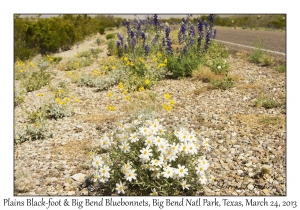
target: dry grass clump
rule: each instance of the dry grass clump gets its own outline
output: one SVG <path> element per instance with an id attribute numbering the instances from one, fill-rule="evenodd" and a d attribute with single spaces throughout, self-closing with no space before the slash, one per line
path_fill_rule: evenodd
<path id="1" fill-rule="evenodd" d="M 19 170 L 15 172 L 14 177 L 15 175 L 14 187 L 14 191 L 18 193 L 23 193 L 28 192 L 34 188 L 34 186 L 35 186 L 29 171 L 25 170 Z"/>
<path id="2" fill-rule="evenodd" d="M 205 82 L 203 83 L 208 83 L 212 80 L 218 80 L 223 78 L 223 76 L 221 75 L 216 74 L 212 72 L 210 68 L 208 66 L 200 65 L 199 65 L 198 69 L 194 71 L 193 71 L 192 75 L 195 80 L 199 80 Z"/>

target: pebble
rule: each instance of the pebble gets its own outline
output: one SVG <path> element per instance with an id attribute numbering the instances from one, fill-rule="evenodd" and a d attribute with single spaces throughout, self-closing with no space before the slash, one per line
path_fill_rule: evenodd
<path id="1" fill-rule="evenodd" d="M 79 173 L 77 174 L 75 174 L 71 176 L 72 179 L 79 182 L 85 181 L 84 180 L 86 176 L 85 174 Z"/>
<path id="2" fill-rule="evenodd" d="M 251 184 L 250 184 L 246 187 L 250 190 L 253 190 L 254 188 L 255 187 Z"/>

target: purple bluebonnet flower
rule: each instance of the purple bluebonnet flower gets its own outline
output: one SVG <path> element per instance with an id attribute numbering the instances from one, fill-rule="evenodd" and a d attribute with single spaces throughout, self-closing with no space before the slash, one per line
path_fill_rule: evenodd
<path id="1" fill-rule="evenodd" d="M 131 28 L 130 33 L 131 40 L 134 36 L 134 32 Z"/>
<path id="2" fill-rule="evenodd" d="M 119 28 L 119 22 L 117 21 L 115 21 L 116 27 Z"/>
<path id="3" fill-rule="evenodd" d="M 189 23 L 188 22 L 188 20 L 184 18 L 182 18 L 182 22 L 185 24 Z"/>
<path id="4" fill-rule="evenodd" d="M 178 33 L 178 40 L 179 44 L 183 43 L 181 42 L 184 41 L 185 34 L 186 30 L 186 26 L 184 22 L 182 22 Z"/>
<path id="5" fill-rule="evenodd" d="M 204 25 L 207 31 L 208 24 L 206 20 L 204 21 Z"/>
<path id="6" fill-rule="evenodd" d="M 205 42 L 205 50 L 207 50 L 210 43 L 211 34 L 211 30 L 208 30 L 206 35 Z"/>
<path id="7" fill-rule="evenodd" d="M 212 14 L 209 15 L 209 20 L 211 25 L 209 26 L 213 27 L 214 17 L 214 15 Z"/>
<path id="8" fill-rule="evenodd" d="M 126 22 L 125 19 L 122 19 L 122 25 L 125 26 L 126 26 Z"/>
<path id="9" fill-rule="evenodd" d="M 157 14 L 154 14 L 153 19 L 153 24 L 157 27 L 159 23 L 158 20 Z"/>
<path id="10" fill-rule="evenodd" d="M 146 39 L 146 35 L 143 30 L 141 33 L 141 36 L 143 40 L 144 43 Z"/>
<path id="11" fill-rule="evenodd" d="M 121 41 L 119 39 L 116 43 L 118 50 L 121 46 Z"/>
<path id="12" fill-rule="evenodd" d="M 166 39 L 167 46 L 166 47 L 166 53 L 168 54 L 172 54 L 173 52 L 171 39 L 169 38 L 170 39 Z"/>
<path id="13" fill-rule="evenodd" d="M 196 35 L 195 30 L 193 25 L 190 26 L 189 34 L 193 37 L 197 36 Z"/>
<path id="14" fill-rule="evenodd" d="M 147 45 L 145 45 L 144 49 L 146 57 L 147 56 L 150 50 L 150 47 Z"/>
<path id="15" fill-rule="evenodd" d="M 121 45 L 123 46 L 124 41 L 123 43 L 123 37 L 118 33 L 117 32 L 117 36 L 119 40 Z"/>
<path id="16" fill-rule="evenodd" d="M 165 32 L 166 38 L 165 36 L 165 41 L 167 44 L 166 48 L 166 52 L 167 54 L 171 54 L 173 53 L 172 48 L 172 44 L 171 39 L 169 35 L 170 35 L 170 27 L 168 26 L 166 26 Z"/>
<path id="17" fill-rule="evenodd" d="M 211 38 L 215 39 L 216 37 L 217 30 L 215 28 L 214 30 L 213 37 Z"/>

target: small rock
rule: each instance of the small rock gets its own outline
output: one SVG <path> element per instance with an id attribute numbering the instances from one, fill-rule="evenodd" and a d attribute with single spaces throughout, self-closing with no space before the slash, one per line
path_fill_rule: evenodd
<path id="1" fill-rule="evenodd" d="M 252 164 L 251 160 L 250 162 L 249 162 L 246 164 L 244 164 L 248 167 L 250 167 Z"/>
<path id="2" fill-rule="evenodd" d="M 68 196 L 74 196 L 75 195 L 75 191 L 69 191 L 68 194 Z"/>
<path id="3" fill-rule="evenodd" d="M 229 163 L 233 161 L 229 158 L 226 158 L 226 162 Z"/>
<path id="4" fill-rule="evenodd" d="M 269 195 L 269 190 L 268 189 L 264 189 L 262 190 L 265 195 Z"/>
<path id="5" fill-rule="evenodd" d="M 236 192 L 232 192 L 232 196 L 233 195 L 237 196 L 239 194 Z"/>
<path id="6" fill-rule="evenodd" d="M 239 176 L 243 174 L 243 171 L 241 170 L 237 170 L 237 173 Z"/>
<path id="7" fill-rule="evenodd" d="M 250 190 L 253 190 L 254 188 L 255 187 L 251 184 L 250 184 L 246 187 Z"/>
<path id="8" fill-rule="evenodd" d="M 72 176 L 71 177 L 73 180 L 81 182 L 84 181 L 84 180 L 86 176 L 87 175 L 80 173 L 76 174 L 75 174 Z"/>
<path id="9" fill-rule="evenodd" d="M 48 192 L 46 193 L 50 196 L 53 196 L 59 194 L 55 191 L 53 192 Z"/>

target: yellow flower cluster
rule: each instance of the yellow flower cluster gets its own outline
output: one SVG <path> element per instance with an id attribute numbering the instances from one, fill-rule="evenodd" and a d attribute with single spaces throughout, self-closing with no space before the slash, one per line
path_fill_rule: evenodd
<path id="1" fill-rule="evenodd" d="M 138 91 L 141 92 L 145 90 L 143 86 L 139 87 Z"/>
<path id="2" fill-rule="evenodd" d="M 60 99 L 59 97 L 55 99 L 58 104 L 61 105 L 65 105 L 69 103 L 70 102 L 70 98 L 66 97 L 62 100 L 61 101 L 61 97 Z"/>
<path id="3" fill-rule="evenodd" d="M 165 110 L 170 111 L 171 111 L 175 103 L 173 99 L 171 99 L 171 95 L 168 93 L 167 92 L 164 96 L 166 100 L 170 100 L 168 102 L 168 104 L 164 104 L 163 107 Z"/>
<path id="4" fill-rule="evenodd" d="M 107 106 L 108 110 L 110 111 L 114 111 L 115 110 L 114 106 L 108 105 Z"/>
<path id="5" fill-rule="evenodd" d="M 119 89 L 122 90 L 124 89 L 124 86 L 122 82 L 121 81 L 118 85 Z"/>

